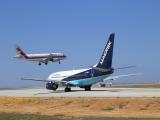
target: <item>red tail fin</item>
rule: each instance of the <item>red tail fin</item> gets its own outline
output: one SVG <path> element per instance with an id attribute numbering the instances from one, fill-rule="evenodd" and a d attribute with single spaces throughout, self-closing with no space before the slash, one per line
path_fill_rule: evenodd
<path id="1" fill-rule="evenodd" d="M 16 52 L 17 54 L 22 56 L 23 58 L 27 59 L 28 57 L 22 49 L 17 45 L 16 46 Z"/>

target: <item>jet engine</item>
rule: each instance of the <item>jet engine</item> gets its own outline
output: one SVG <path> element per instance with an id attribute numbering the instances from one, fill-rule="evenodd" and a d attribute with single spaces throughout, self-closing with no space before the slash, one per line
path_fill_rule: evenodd
<path id="1" fill-rule="evenodd" d="M 58 88 L 58 84 L 57 84 L 53 82 L 48 82 L 46 85 L 46 89 L 51 90 L 56 90 Z"/>

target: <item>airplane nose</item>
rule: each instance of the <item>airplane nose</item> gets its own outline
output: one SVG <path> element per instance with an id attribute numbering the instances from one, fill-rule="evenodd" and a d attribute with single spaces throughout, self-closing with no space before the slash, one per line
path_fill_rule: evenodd
<path id="1" fill-rule="evenodd" d="M 15 55 L 17 56 L 13 56 L 13 58 L 19 58 L 19 56 Z"/>
<path id="2" fill-rule="evenodd" d="M 68 56 L 64 55 L 62 56 L 65 58 Z"/>

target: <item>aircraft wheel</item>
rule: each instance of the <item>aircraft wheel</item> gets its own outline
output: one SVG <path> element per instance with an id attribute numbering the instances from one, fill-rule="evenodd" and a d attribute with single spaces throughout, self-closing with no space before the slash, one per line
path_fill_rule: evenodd
<path id="1" fill-rule="evenodd" d="M 65 92 L 70 92 L 71 90 L 71 88 L 66 87 L 65 90 Z"/>
<path id="2" fill-rule="evenodd" d="M 40 66 L 41 64 L 39 61 L 38 65 Z"/>
<path id="3" fill-rule="evenodd" d="M 85 91 L 91 91 L 91 85 L 83 87 L 85 88 Z"/>

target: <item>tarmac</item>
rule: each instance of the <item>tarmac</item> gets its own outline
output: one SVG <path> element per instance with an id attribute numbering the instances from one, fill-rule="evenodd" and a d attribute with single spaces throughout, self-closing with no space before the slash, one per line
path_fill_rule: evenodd
<path id="1" fill-rule="evenodd" d="M 92 88 L 92 90 L 90 91 L 84 91 L 84 89 L 78 88 L 72 88 L 72 91 L 70 92 L 64 92 L 64 88 L 58 88 L 57 91 L 48 90 L 44 88 L 18 88 L 16 89 L 0 89 L 0 96 L 6 96 L 23 97 L 51 97 L 55 98 L 60 97 L 65 98 L 65 97 L 69 98 L 67 97 L 75 98 L 73 97 L 94 98 L 106 98 L 127 97 L 160 97 L 160 89 L 154 88 Z"/>

